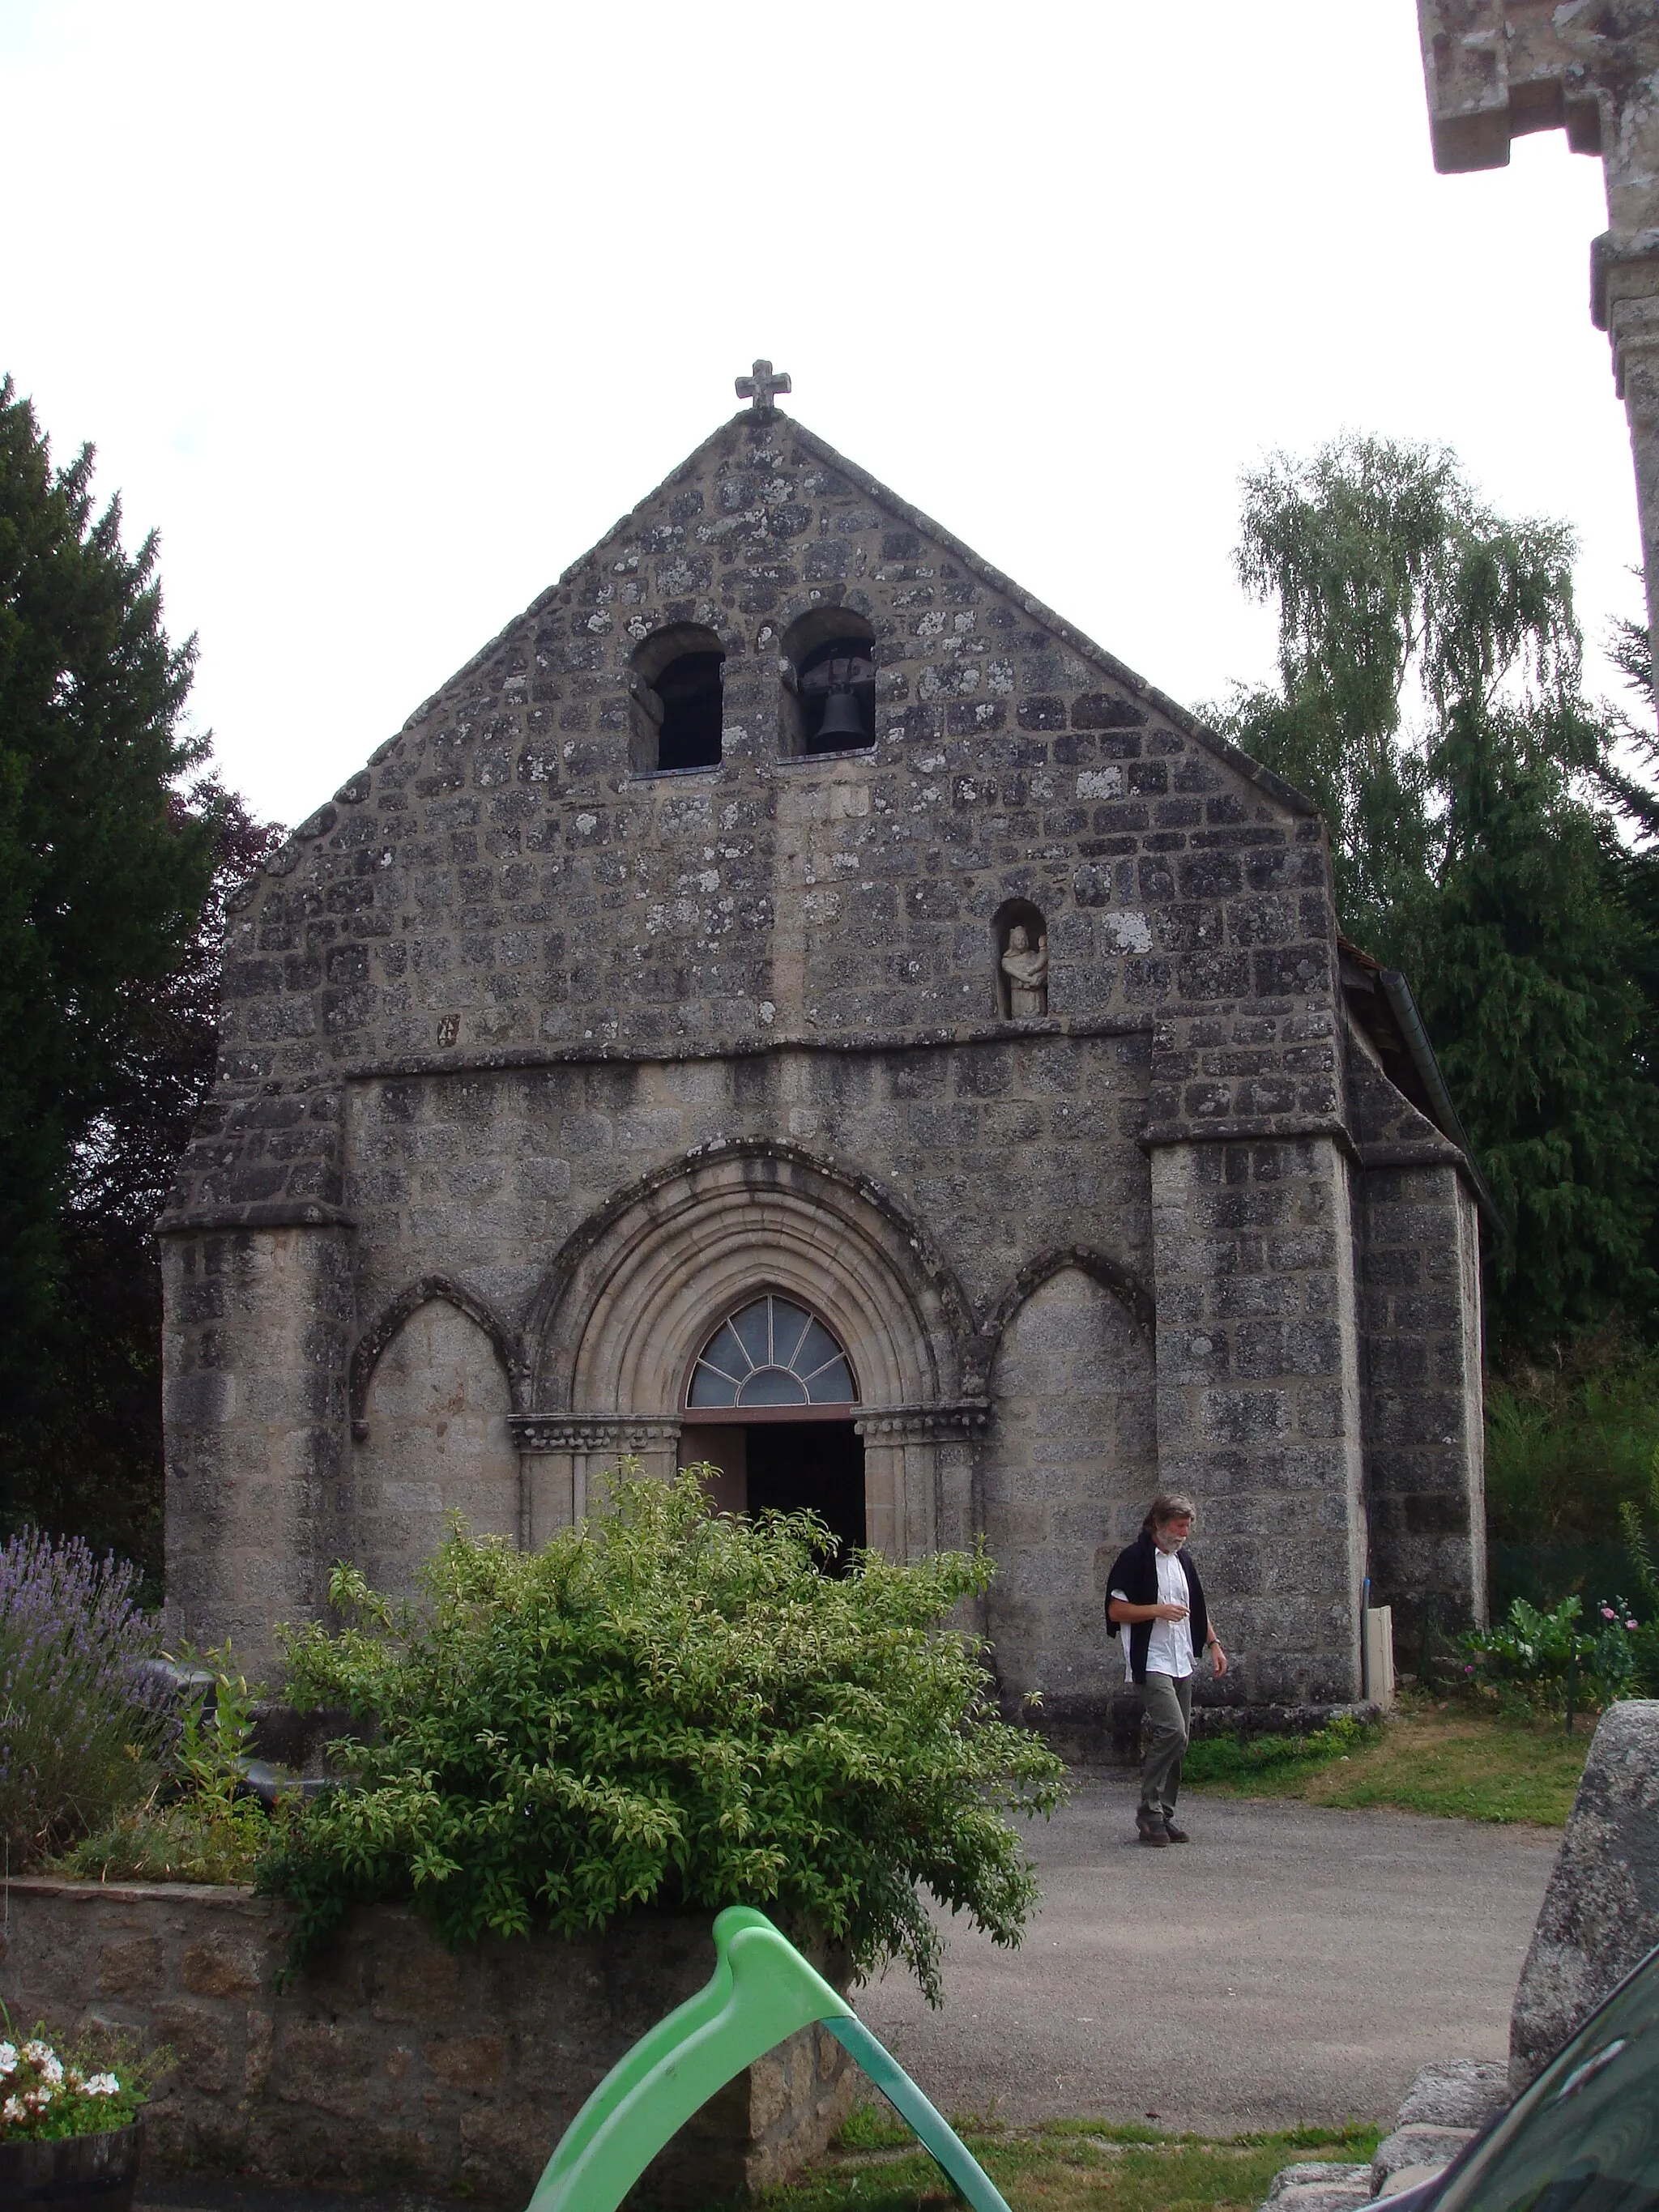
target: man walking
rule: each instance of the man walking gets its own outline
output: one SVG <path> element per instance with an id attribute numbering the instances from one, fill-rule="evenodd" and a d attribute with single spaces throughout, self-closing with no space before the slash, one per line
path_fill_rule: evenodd
<path id="1" fill-rule="evenodd" d="M 1150 1730 L 1136 1820 L 1139 1843 L 1156 1848 L 1189 1841 L 1173 1818 L 1191 1722 L 1191 1684 L 1196 1650 L 1207 1650 L 1215 1677 L 1225 1674 L 1229 1662 L 1207 1613 L 1202 1586 L 1186 1543 L 1194 1524 L 1194 1507 L 1184 1496 L 1162 1495 L 1154 1499 L 1138 1539 L 1119 1555 L 1109 1577 L 1108 1635 L 1125 1631 L 1127 1679 L 1140 1690 Z"/>

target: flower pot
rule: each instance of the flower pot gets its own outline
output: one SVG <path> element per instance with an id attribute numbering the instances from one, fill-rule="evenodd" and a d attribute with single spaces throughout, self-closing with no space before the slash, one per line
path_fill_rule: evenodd
<path id="1" fill-rule="evenodd" d="M 41 2212 L 131 2212 L 142 2146 L 143 2120 L 136 2120 L 126 2126 L 60 2140 L 15 2142 L 0 2145 L 0 2208 L 35 2207 Z"/>

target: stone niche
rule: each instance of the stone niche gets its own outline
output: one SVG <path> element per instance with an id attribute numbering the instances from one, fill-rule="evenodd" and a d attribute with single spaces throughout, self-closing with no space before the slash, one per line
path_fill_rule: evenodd
<path id="1" fill-rule="evenodd" d="M 178 2062 L 146 2115 L 145 2173 L 154 2181 L 213 2175 L 258 2188 L 316 2187 L 522 2207 L 563 2130 L 602 2075 L 639 2036 L 708 1980 L 715 1961 L 709 1915 L 635 1912 L 589 1940 L 489 1939 L 451 1953 L 409 1907 L 356 1907 L 325 1955 L 283 1990 L 277 1987 L 291 1921 L 287 1907 L 235 1887 L 83 1884 L 37 1878 L 13 1880 L 0 1954 L 0 1988 L 14 2021 L 68 2033 L 93 2027 L 122 2029 L 171 2048 Z M 666 2147 L 638 2186 L 641 2201 L 672 2208 L 714 2203 L 787 2179 L 824 2146 L 850 2105 L 856 2071 L 833 2037 L 817 2027 L 794 2036 L 728 2084 Z M 848 1981 L 844 1961 L 819 1955 L 814 1963 L 839 1987 Z"/>

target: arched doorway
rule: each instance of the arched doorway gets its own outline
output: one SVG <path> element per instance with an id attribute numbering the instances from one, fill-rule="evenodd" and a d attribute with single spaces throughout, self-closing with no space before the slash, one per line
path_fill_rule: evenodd
<path id="1" fill-rule="evenodd" d="M 574 1233 L 550 1266 L 524 1324 L 530 1371 L 526 1410 L 513 1424 L 524 1456 L 529 1538 L 534 1543 L 589 1510 L 590 1487 L 625 1452 L 665 1478 L 685 1458 L 690 1378 L 698 1357 L 722 1322 L 766 1291 L 792 1301 L 823 1323 L 846 1356 L 856 1395 L 836 1418 L 853 1420 L 863 1455 L 866 1545 L 898 1560 L 972 1542 L 970 1438 L 984 1419 L 983 1398 L 964 1391 L 963 1348 L 973 1341 L 973 1318 L 957 1282 L 919 1224 L 870 1182 L 776 1139 L 741 1139 L 710 1146 L 641 1178 Z"/>
<path id="2" fill-rule="evenodd" d="M 763 1291 L 744 1298 L 709 1332 L 690 1370 L 685 1391 L 680 1456 L 682 1464 L 710 1463 L 721 1471 L 713 1493 L 722 1510 L 746 1512 L 812 1510 L 838 1540 L 832 1567 L 867 1541 L 863 1443 L 855 1425 L 859 1394 L 852 1363 L 833 1331 L 805 1304 L 780 1292 Z"/>

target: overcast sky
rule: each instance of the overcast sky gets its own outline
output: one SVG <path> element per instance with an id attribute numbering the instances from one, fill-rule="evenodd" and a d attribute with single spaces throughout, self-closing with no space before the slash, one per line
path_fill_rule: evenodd
<path id="1" fill-rule="evenodd" d="M 31 396 L 61 458 L 93 440 L 102 494 L 121 489 L 131 539 L 159 527 L 169 628 L 201 641 L 195 704 L 227 777 L 264 813 L 293 823 L 329 794 L 410 712 L 736 407 L 731 380 L 763 353 L 794 377 L 787 409 L 1167 691 L 1192 704 L 1271 671 L 1272 622 L 1243 600 L 1232 573 L 1239 472 L 1273 447 L 1304 452 L 1345 428 L 1450 443 L 1499 506 L 1567 518 L 1581 536 L 1580 609 L 1591 640 L 1639 605 L 1638 532 L 1625 421 L 1587 306 L 1589 240 L 1606 223 L 1600 166 L 1551 134 L 1521 142 L 1508 171 L 1440 178 L 1431 169 L 1413 0 L 1032 0 L 1013 10 L 935 0 L 471 5 L 0 0 L 0 363 Z"/>

